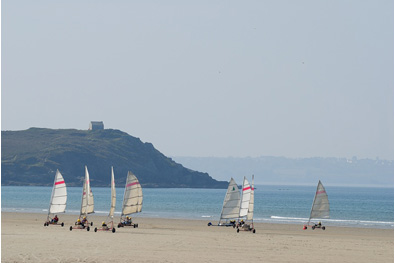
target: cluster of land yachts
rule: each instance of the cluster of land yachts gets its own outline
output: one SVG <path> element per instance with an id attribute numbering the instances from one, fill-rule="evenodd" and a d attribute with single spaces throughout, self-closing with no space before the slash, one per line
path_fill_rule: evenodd
<path id="1" fill-rule="evenodd" d="M 237 232 L 241 231 L 239 230 L 256 232 L 253 222 L 254 200 L 254 176 L 252 176 L 251 186 L 245 176 L 244 178 L 241 195 L 235 180 L 231 177 L 225 197 L 219 222 L 215 225 L 209 222 L 208 226 L 222 226 L 237 228 Z M 128 226 L 135 228 L 139 225 L 132 222 L 131 214 L 141 212 L 142 208 L 143 195 L 141 186 L 137 178 L 133 173 L 129 171 L 126 180 L 122 210 L 120 221 L 117 225 L 118 228 Z M 56 225 L 64 226 L 64 222 L 60 223 L 57 214 L 65 212 L 67 197 L 66 183 L 58 169 L 56 173 L 51 196 L 47 219 L 43 226 Z M 80 213 L 79 217 L 73 226 L 70 226 L 70 232 L 74 229 L 86 229 L 88 232 L 93 223 L 87 219 L 87 215 L 94 212 L 94 203 L 93 194 L 90 185 L 89 175 L 87 167 L 85 165 L 85 179 L 83 185 L 82 197 Z M 317 187 L 309 219 L 307 225 L 304 225 L 303 230 L 307 228 L 313 218 L 329 218 L 329 203 L 327 194 L 324 187 L 319 180 Z M 101 227 L 95 227 L 93 231 L 111 231 L 115 234 L 114 219 L 114 215 L 116 199 L 114 176 L 113 168 L 111 166 L 111 205 L 109 214 L 106 220 L 102 222 Z M 318 224 L 313 224 L 311 229 L 320 228 L 325 230 L 320 221 Z"/>
<path id="2" fill-rule="evenodd" d="M 219 222 L 216 226 L 232 226 L 233 228 L 237 228 L 238 233 L 240 230 L 256 232 L 253 222 L 254 202 L 254 176 L 252 176 L 252 181 L 251 186 L 245 176 L 244 179 L 241 194 L 235 181 L 232 177 L 231 179 L 225 197 Z M 327 194 L 325 188 L 319 180 L 317 187 L 311 210 L 310 217 L 307 224 L 303 226 L 304 231 L 310 223 L 311 219 L 316 218 L 329 218 L 329 203 Z M 321 221 L 317 224 L 313 224 L 311 229 L 320 228 L 325 230 L 325 226 L 322 226 Z M 210 221 L 207 226 L 214 226 Z M 249 224 L 243 220 L 250 222 Z"/>
<path id="3" fill-rule="evenodd" d="M 137 178 L 130 170 L 127 177 L 124 195 L 122 213 L 118 227 L 130 226 L 136 228 L 139 224 L 134 224 L 130 215 L 134 213 L 141 212 L 143 198 L 141 186 Z M 60 223 L 57 214 L 65 212 L 67 199 L 67 192 L 65 182 L 61 174 L 58 169 L 56 173 L 51 196 L 47 219 L 43 226 L 56 225 L 64 226 L 64 222 Z M 70 226 L 70 232 L 74 229 L 85 229 L 89 231 L 91 226 L 93 226 L 93 222 L 91 222 L 87 219 L 87 215 L 94 212 L 94 200 L 92 191 L 90 187 L 89 173 L 87 168 L 85 165 L 85 177 L 83 185 L 82 197 L 80 213 L 79 217 L 73 226 Z M 101 227 L 95 227 L 94 231 L 111 231 L 115 234 L 114 220 L 114 216 L 116 201 L 115 185 L 113 168 L 111 168 L 111 206 L 109 214 L 106 220 L 102 222 Z"/>

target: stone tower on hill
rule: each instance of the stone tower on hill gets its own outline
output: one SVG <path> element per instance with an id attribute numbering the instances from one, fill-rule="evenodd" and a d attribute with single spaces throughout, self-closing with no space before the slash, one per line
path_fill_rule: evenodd
<path id="1" fill-rule="evenodd" d="M 91 121 L 89 127 L 88 131 L 89 130 L 102 130 L 104 129 L 104 125 L 102 121 Z"/>

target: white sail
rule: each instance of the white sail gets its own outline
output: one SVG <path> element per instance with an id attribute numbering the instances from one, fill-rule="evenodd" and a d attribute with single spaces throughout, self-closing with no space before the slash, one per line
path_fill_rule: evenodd
<path id="1" fill-rule="evenodd" d="M 249 183 L 245 176 L 244 178 L 242 190 L 242 193 L 240 207 L 240 211 L 239 216 L 240 218 L 245 217 L 246 217 L 248 213 L 248 209 L 250 204 L 251 192 L 251 188 Z"/>
<path id="2" fill-rule="evenodd" d="M 65 182 L 61 173 L 57 169 L 55 176 L 52 192 L 50 202 L 48 213 L 48 215 L 51 214 L 61 213 L 65 212 L 67 199 L 67 191 Z"/>
<path id="3" fill-rule="evenodd" d="M 126 182 L 124 195 L 122 212 L 121 216 L 139 212 L 141 212 L 142 208 L 143 195 L 141 186 L 137 178 L 133 173 L 129 171 L 128 174 Z"/>
<path id="4" fill-rule="evenodd" d="M 251 187 L 250 200 L 249 204 L 248 211 L 246 219 L 249 220 L 253 220 L 254 204 L 254 174 L 252 177 Z"/>
<path id="5" fill-rule="evenodd" d="M 324 187 L 320 181 L 319 180 L 316 191 L 311 210 L 310 217 L 308 223 L 309 224 L 311 219 L 314 218 L 329 218 L 329 210 L 330 212 L 328 196 Z"/>
<path id="6" fill-rule="evenodd" d="M 87 168 L 85 165 L 85 177 L 83 187 L 82 199 L 81 206 L 80 215 L 86 215 L 92 213 L 94 213 L 94 203 L 93 194 L 91 190 L 90 185 L 89 173 Z"/>
<path id="7" fill-rule="evenodd" d="M 111 206 L 109 214 L 109 216 L 111 219 L 113 218 L 116 204 L 116 196 L 115 183 L 114 176 L 113 167 L 111 167 Z"/>
<path id="8" fill-rule="evenodd" d="M 223 206 L 220 218 L 220 222 L 223 219 L 234 219 L 239 217 L 240 203 L 240 193 L 237 185 L 234 179 L 232 177 L 229 183 L 227 191 L 224 199 Z"/>

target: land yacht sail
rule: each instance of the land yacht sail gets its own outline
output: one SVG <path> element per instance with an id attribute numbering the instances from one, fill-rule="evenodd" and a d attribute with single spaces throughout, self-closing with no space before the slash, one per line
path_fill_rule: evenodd
<path id="1" fill-rule="evenodd" d="M 111 222 L 113 221 L 115 209 L 116 203 L 116 192 L 115 185 L 114 174 L 113 167 L 111 167 L 111 204 L 110 211 L 108 216 L 108 220 L 111 220 Z"/>
<path id="2" fill-rule="evenodd" d="M 109 214 L 106 221 L 103 222 L 101 227 L 99 228 L 95 227 L 94 232 L 101 231 L 111 231 L 115 234 L 114 221 L 113 221 L 116 203 L 116 193 L 115 184 L 113 167 L 111 167 L 111 204 Z"/>
<path id="3" fill-rule="evenodd" d="M 53 215 L 60 213 L 64 213 L 66 208 L 67 198 L 67 190 L 65 182 L 63 177 L 61 173 L 57 169 L 55 176 L 52 190 L 50 202 L 48 210 L 47 220 L 45 224 L 43 225 L 47 226 L 50 224 L 57 224 L 57 221 L 50 218 L 51 213 Z M 63 222 L 61 225 L 64 226 Z"/>
<path id="4" fill-rule="evenodd" d="M 254 175 L 252 175 L 251 190 L 250 196 L 250 200 L 248 208 L 248 212 L 246 218 L 246 220 L 250 220 L 253 221 L 254 204 Z"/>
<path id="5" fill-rule="evenodd" d="M 330 207 L 329 204 L 328 196 L 324 187 L 320 180 L 319 180 L 314 198 L 308 223 L 309 226 L 311 219 L 315 218 L 318 219 L 322 219 L 329 218 Z"/>
<path id="6" fill-rule="evenodd" d="M 92 226 L 94 222 L 89 222 L 87 218 L 88 213 L 89 214 L 94 213 L 94 200 L 92 191 L 90 187 L 90 182 L 89 173 L 86 165 L 85 168 L 85 175 L 82 192 L 82 196 L 80 214 L 78 219 L 77 222 L 75 222 L 74 226 L 70 226 L 70 232 L 74 229 L 86 229 L 88 232 L 90 229 L 89 225 Z"/>
<path id="7" fill-rule="evenodd" d="M 82 217 L 86 217 L 89 213 L 94 213 L 94 200 L 92 191 L 90 187 L 90 184 L 89 173 L 86 165 L 85 168 L 85 177 L 83 186 L 82 197 L 80 213 L 80 218 Z"/>
<path id="8" fill-rule="evenodd" d="M 245 176 L 243 182 L 241 201 L 240 204 L 239 218 L 245 218 L 247 217 L 250 204 L 251 194 L 251 186 Z"/>
<path id="9" fill-rule="evenodd" d="M 252 233 L 255 233 L 256 231 L 253 224 L 254 199 L 254 176 L 252 176 L 252 182 L 251 186 L 245 176 L 244 178 L 242 190 L 242 195 L 241 200 L 239 217 L 241 220 L 237 225 L 237 233 L 241 230 L 246 231 L 252 231 Z M 252 222 L 250 223 L 244 222 L 244 219 L 250 221 Z"/>
<path id="10" fill-rule="evenodd" d="M 218 224 L 219 225 L 227 225 L 228 223 L 227 221 L 231 219 L 235 219 L 239 218 L 240 204 L 240 193 L 237 185 L 234 179 L 232 177 L 229 183 L 228 188 L 225 196 L 222 209 L 220 218 Z M 226 220 L 225 224 L 221 223 L 222 220 Z"/>
<path id="11" fill-rule="evenodd" d="M 121 218 L 118 227 L 129 226 L 138 227 L 138 224 L 133 224 L 131 219 L 129 215 L 140 212 L 142 211 L 143 197 L 142 188 L 136 176 L 129 170 L 127 175 L 125 188 L 122 209 Z"/>

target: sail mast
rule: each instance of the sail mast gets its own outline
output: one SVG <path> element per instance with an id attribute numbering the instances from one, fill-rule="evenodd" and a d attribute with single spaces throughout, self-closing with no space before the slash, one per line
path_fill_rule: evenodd
<path id="1" fill-rule="evenodd" d="M 89 173 L 87 167 L 86 168 L 86 173 L 87 177 L 86 188 L 87 203 L 86 210 L 86 214 L 94 213 L 94 203 L 93 194 L 90 186 L 90 182 Z"/>
<path id="2" fill-rule="evenodd" d="M 140 183 L 138 181 L 138 195 L 137 206 L 137 210 L 135 211 L 140 212 L 142 211 L 143 197 L 142 188 Z M 136 180 L 138 180 L 137 178 L 136 176 Z"/>
<path id="3" fill-rule="evenodd" d="M 124 190 L 123 201 L 121 215 L 121 220 L 123 215 L 124 216 L 123 212 L 125 204 L 125 199 L 126 195 L 127 187 L 126 187 L 128 179 L 128 174 L 127 174 L 125 187 Z"/>
<path id="4" fill-rule="evenodd" d="M 85 171 L 84 184 L 83 182 L 82 195 L 81 202 L 80 217 L 80 219 L 82 215 L 85 214 L 86 210 L 86 203 L 84 206 L 85 197 L 84 193 L 86 193 L 86 179 L 87 181 L 86 175 L 86 171 Z M 88 168 L 85 165 L 85 170 Z M 84 209 L 85 206 L 85 211 L 83 211 Z"/>
<path id="5" fill-rule="evenodd" d="M 115 209 L 116 201 L 116 194 L 115 185 L 114 174 L 113 167 L 111 167 L 111 199 L 111 206 L 109 216 L 112 220 L 113 218 Z"/>

